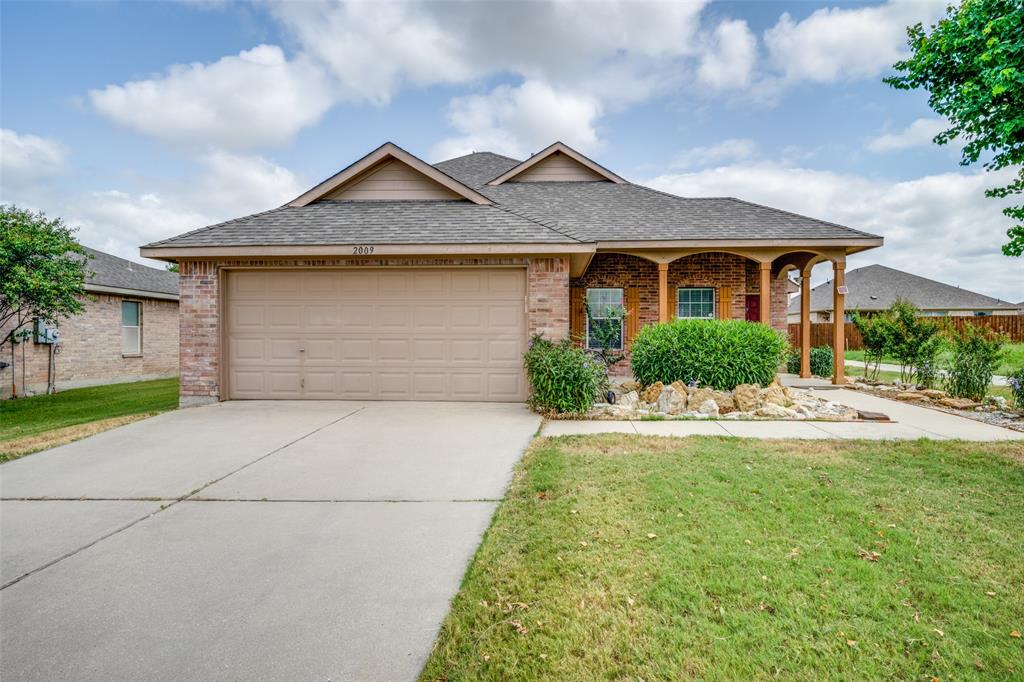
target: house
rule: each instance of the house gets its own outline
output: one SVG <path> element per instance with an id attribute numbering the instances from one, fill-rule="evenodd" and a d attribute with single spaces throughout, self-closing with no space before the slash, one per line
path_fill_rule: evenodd
<path id="1" fill-rule="evenodd" d="M 628 312 L 618 334 L 624 347 L 642 325 L 677 317 L 751 319 L 785 330 L 788 271 L 806 272 L 816 262 L 831 261 L 841 282 L 847 255 L 882 245 L 882 237 L 732 198 L 682 198 L 632 183 L 560 142 L 522 161 L 483 151 L 430 165 L 389 142 L 279 208 L 213 225 L 142 247 L 141 255 L 179 263 L 181 276 L 181 402 L 187 406 L 222 399 L 297 398 L 520 401 L 528 394 L 521 359 L 531 335 L 589 340 L 583 301 L 589 301 L 595 319 L 620 306 Z M 843 382 L 843 363 L 837 363 L 836 381 Z"/>
<path id="2" fill-rule="evenodd" d="M 55 335 L 42 324 L 25 329 L 26 338 L 19 343 L 6 346 L 3 361 L 9 365 L 0 371 L 0 384 L 4 397 L 46 392 L 49 382 L 59 389 L 177 376 L 178 372 L 178 277 L 176 273 L 143 265 L 85 247 L 89 260 L 87 268 L 91 273 L 84 285 L 87 296 L 83 313 L 58 321 Z"/>
<path id="3" fill-rule="evenodd" d="M 907 300 L 920 309 L 925 316 L 971 316 L 1016 315 L 1021 305 L 1011 303 L 902 271 L 880 265 L 871 265 L 846 272 L 846 284 L 849 290 L 846 296 L 845 319 L 849 321 L 851 312 L 857 311 L 864 315 L 870 315 L 887 309 L 898 299 Z M 832 282 L 830 281 L 811 289 L 810 311 L 812 322 L 828 322 L 832 320 L 833 307 L 831 298 Z M 788 308 L 789 323 L 800 322 L 800 306 L 798 297 L 793 299 Z"/>

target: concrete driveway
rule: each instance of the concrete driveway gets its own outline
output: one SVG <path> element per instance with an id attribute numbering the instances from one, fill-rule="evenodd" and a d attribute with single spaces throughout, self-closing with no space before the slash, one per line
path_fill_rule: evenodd
<path id="1" fill-rule="evenodd" d="M 417 676 L 467 565 L 508 482 L 512 468 L 541 422 L 521 405 L 429 403 L 234 402 L 166 414 L 0 466 L 0 678 L 13 680 L 210 679 L 314 680 L 405 680 Z"/>

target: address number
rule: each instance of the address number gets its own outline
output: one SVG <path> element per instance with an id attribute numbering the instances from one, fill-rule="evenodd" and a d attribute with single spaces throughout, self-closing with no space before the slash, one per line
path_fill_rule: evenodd
<path id="1" fill-rule="evenodd" d="M 374 253 L 374 246 L 353 246 L 352 249 L 352 255 L 370 255 Z"/>

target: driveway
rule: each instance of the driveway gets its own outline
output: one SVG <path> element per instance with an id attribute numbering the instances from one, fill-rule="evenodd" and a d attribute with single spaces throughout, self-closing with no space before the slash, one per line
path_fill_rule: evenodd
<path id="1" fill-rule="evenodd" d="M 511 471 L 541 421 L 520 405 L 447 403 L 233 402 L 165 414 L 0 466 L 0 678 L 13 680 L 208 679 L 319 680 L 405 680 L 417 676 L 469 561 L 507 485 Z"/>

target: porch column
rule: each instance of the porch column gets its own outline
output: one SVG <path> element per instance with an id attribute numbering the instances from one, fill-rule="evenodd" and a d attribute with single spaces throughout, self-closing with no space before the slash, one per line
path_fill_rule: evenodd
<path id="1" fill-rule="evenodd" d="M 810 364 L 811 329 L 810 314 L 811 282 L 811 273 L 812 265 L 804 268 L 801 274 L 800 309 L 800 336 L 801 354 L 800 377 L 805 378 L 811 377 Z"/>
<path id="2" fill-rule="evenodd" d="M 760 322 L 767 325 L 771 326 L 771 320 L 770 316 L 771 306 L 771 262 L 760 262 L 760 290 L 759 301 L 760 307 L 759 314 Z"/>
<path id="3" fill-rule="evenodd" d="M 669 263 L 658 263 L 659 322 L 670 322 L 671 318 L 669 302 L 668 279 L 668 275 Z"/>
<path id="4" fill-rule="evenodd" d="M 840 293 L 840 288 L 845 286 L 845 261 L 835 260 L 833 264 L 834 273 L 833 284 L 833 339 L 834 367 L 833 384 L 841 385 L 845 383 L 845 294 Z"/>

